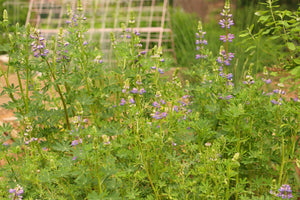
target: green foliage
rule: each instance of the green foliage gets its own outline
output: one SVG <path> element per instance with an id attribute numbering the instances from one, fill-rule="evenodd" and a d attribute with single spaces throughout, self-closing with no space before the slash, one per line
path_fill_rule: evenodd
<path id="1" fill-rule="evenodd" d="M 253 51 L 256 45 L 264 39 L 267 43 L 272 44 L 264 47 L 266 49 L 270 49 L 270 50 L 276 59 L 276 63 L 279 63 L 280 67 L 286 69 L 292 69 L 299 66 L 299 44 L 300 40 L 299 33 L 299 8 L 295 11 L 283 10 L 279 10 L 279 5 L 276 6 L 277 0 L 269 0 L 265 3 L 261 3 L 268 9 L 255 12 L 258 17 L 258 22 L 263 26 L 257 33 L 253 33 L 253 29 L 254 25 L 252 25 L 239 37 L 249 37 L 257 44 L 248 48 L 248 52 L 252 51 L 257 54 L 261 53 Z"/>

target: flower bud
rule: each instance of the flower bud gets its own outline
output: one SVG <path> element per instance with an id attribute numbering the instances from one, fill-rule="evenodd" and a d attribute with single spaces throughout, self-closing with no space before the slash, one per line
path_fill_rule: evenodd
<path id="1" fill-rule="evenodd" d="M 83 11 L 81 0 L 78 0 L 78 5 L 77 9 L 79 12 Z"/>
<path id="2" fill-rule="evenodd" d="M 230 9 L 230 0 L 226 0 L 225 3 L 225 4 L 224 8 L 228 10 Z"/>
<path id="3" fill-rule="evenodd" d="M 203 28 L 202 23 L 201 21 L 198 21 L 198 30 L 201 31 L 202 31 Z"/>
<path id="4" fill-rule="evenodd" d="M 6 8 L 3 12 L 3 21 L 4 23 L 8 23 L 8 16 Z"/>

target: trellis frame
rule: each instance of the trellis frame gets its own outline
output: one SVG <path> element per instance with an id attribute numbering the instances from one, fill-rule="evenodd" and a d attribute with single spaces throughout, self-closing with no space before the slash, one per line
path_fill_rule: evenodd
<path id="1" fill-rule="evenodd" d="M 141 40 L 143 44 L 144 50 L 149 51 L 154 45 L 163 46 L 163 50 L 173 53 L 174 58 L 175 57 L 174 44 L 172 34 L 170 27 L 170 19 L 168 9 L 168 0 L 82 0 L 83 9 L 90 21 L 88 35 L 90 40 L 95 40 L 95 37 L 100 35 L 99 41 L 104 53 L 108 51 L 111 52 L 110 39 L 110 32 L 113 32 L 117 34 L 122 32 L 121 22 L 128 23 L 130 16 L 130 12 L 134 12 L 136 20 L 136 30 L 141 33 Z M 30 0 L 28 13 L 26 22 L 36 26 L 46 37 L 58 33 L 59 29 L 64 23 L 63 19 L 66 19 L 67 5 L 68 3 L 74 11 L 77 6 L 75 0 Z"/>

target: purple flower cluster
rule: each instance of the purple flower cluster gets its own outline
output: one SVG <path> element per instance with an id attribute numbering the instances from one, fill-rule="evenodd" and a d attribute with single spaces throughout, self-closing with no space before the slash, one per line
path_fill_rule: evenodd
<path id="1" fill-rule="evenodd" d="M 275 105 L 282 105 L 282 98 L 278 98 L 280 99 L 277 101 L 274 99 L 271 100 L 271 103 Z"/>
<path id="2" fill-rule="evenodd" d="M 155 67 L 157 66 L 152 66 L 151 68 L 151 72 L 156 72 L 156 69 L 160 74 L 164 74 L 164 73 L 163 69 L 159 68 Z"/>
<path id="3" fill-rule="evenodd" d="M 255 83 L 254 78 L 251 76 L 250 75 L 246 75 L 245 80 L 244 82 L 243 80 L 243 84 L 247 85 L 251 85 Z"/>
<path id="4" fill-rule="evenodd" d="M 234 34 L 229 33 L 226 35 L 220 35 L 220 40 L 224 42 L 225 43 L 227 41 L 232 42 L 232 41 L 235 37 L 234 38 Z"/>
<path id="5" fill-rule="evenodd" d="M 218 55 L 220 55 L 217 59 L 216 61 L 221 64 L 226 64 L 224 65 L 228 66 L 230 65 L 230 61 L 234 58 L 234 53 L 230 53 L 226 54 L 226 52 L 223 47 L 222 45 L 220 49 L 220 54 Z"/>
<path id="6" fill-rule="evenodd" d="M 139 89 L 137 88 L 133 88 L 130 92 L 130 93 L 134 94 L 138 94 L 142 95 L 147 92 L 146 91 L 144 88 Z M 122 93 L 127 94 L 125 93 L 129 94 L 129 91 L 126 91 L 128 90 L 124 88 L 123 90 L 122 88 Z"/>
<path id="7" fill-rule="evenodd" d="M 80 137 L 79 139 L 73 140 L 71 144 L 72 146 L 76 146 L 80 143 L 82 143 L 82 139 Z"/>
<path id="8" fill-rule="evenodd" d="M 88 19 L 83 15 L 85 14 L 78 15 L 80 14 L 74 14 L 71 18 L 71 19 L 66 21 L 66 25 L 67 24 L 70 26 L 68 27 L 76 26 L 74 27 L 78 26 L 78 20 L 84 20 Z"/>
<path id="9" fill-rule="evenodd" d="M 277 94 L 281 94 L 284 95 L 285 93 L 285 91 L 283 90 L 275 89 L 274 91 L 273 89 L 273 93 Z"/>
<path id="10" fill-rule="evenodd" d="M 120 106 L 124 106 L 126 104 L 126 100 L 123 98 L 122 97 L 120 104 Z M 129 98 L 129 103 L 134 104 L 136 103 L 134 99 L 135 98 L 129 97 L 128 100 Z"/>
<path id="11" fill-rule="evenodd" d="M 102 64 L 103 63 L 102 56 L 97 56 L 94 60 L 94 62 L 98 64 Z"/>
<path id="12" fill-rule="evenodd" d="M 59 50 L 57 50 L 57 56 L 58 56 L 56 61 L 59 62 L 62 60 L 70 61 L 70 59 L 68 55 L 68 50 L 66 49 L 69 44 L 69 42 L 66 42 L 62 44 L 59 43 L 58 46 Z"/>
<path id="13" fill-rule="evenodd" d="M 231 41 L 235 38 L 234 34 L 228 33 L 227 29 L 225 35 L 220 35 L 220 40 L 226 43 L 226 53 L 224 49 L 220 50 L 220 58 L 219 56 L 217 60 L 219 63 L 223 63 L 228 66 L 230 65 L 230 62 L 234 55 L 233 53 L 228 52 L 228 42 L 233 42 Z M 227 0 L 226 0 L 224 8 L 222 12 L 220 13 L 223 18 L 223 19 L 220 20 L 219 23 L 222 29 L 223 28 L 230 29 L 231 26 L 235 24 L 234 23 L 232 19 L 232 14 L 230 14 L 230 2 Z"/>
<path id="14" fill-rule="evenodd" d="M 166 104 L 166 102 L 163 98 L 162 100 L 160 97 L 160 95 L 156 95 L 157 98 L 160 98 L 160 99 L 161 100 L 157 100 L 152 103 L 152 105 L 154 108 L 154 114 L 152 114 L 152 118 L 157 119 L 162 119 L 167 117 L 167 113 L 166 110 L 162 109 L 164 108 L 161 106 Z M 159 112 L 163 110 L 165 112 Z"/>
<path id="15" fill-rule="evenodd" d="M 32 50 L 34 53 L 34 57 L 38 57 L 37 58 L 41 56 L 43 57 L 47 56 L 47 55 L 49 52 L 45 45 L 46 45 L 45 38 L 40 35 L 41 33 L 40 31 L 36 30 L 35 30 L 33 34 L 30 35 L 30 38 L 36 40 L 31 43 L 32 49 Z"/>
<path id="16" fill-rule="evenodd" d="M 281 197 L 283 199 L 289 199 L 293 198 L 291 187 L 289 185 L 285 184 L 286 185 L 283 185 L 278 189 L 279 193 L 277 193 L 271 190 L 270 193 L 270 194 L 274 195 L 278 197 Z"/>
<path id="17" fill-rule="evenodd" d="M 207 55 L 204 48 L 207 44 L 207 40 L 204 39 L 204 37 L 206 33 L 203 29 L 201 21 L 199 21 L 198 24 L 198 32 L 196 34 L 196 42 L 195 44 L 197 45 L 196 48 L 197 51 L 200 51 L 200 54 L 196 54 L 196 59 L 200 59 L 200 58 L 202 59 L 207 58 Z"/>
<path id="18" fill-rule="evenodd" d="M 30 140 L 26 141 L 25 140 L 25 145 L 27 145 L 32 142 L 35 141 L 39 140 L 37 139 L 39 138 L 32 137 Z"/>
<path id="19" fill-rule="evenodd" d="M 225 96 L 227 97 L 219 96 L 219 99 L 226 100 L 227 100 L 229 104 L 229 100 L 233 98 L 233 97 L 234 96 L 230 95 Z"/>
<path id="20" fill-rule="evenodd" d="M 9 198 L 13 200 L 20 200 L 24 197 L 20 195 L 24 193 L 23 189 L 24 188 L 19 185 L 17 185 L 17 187 L 13 189 L 9 189 L 9 193 L 12 195 L 9 195 Z"/>
<path id="21" fill-rule="evenodd" d="M 266 84 L 270 84 L 272 82 L 271 79 L 266 79 L 268 80 L 262 79 Z"/>
<path id="22" fill-rule="evenodd" d="M 166 118 L 167 114 L 167 112 L 163 112 L 161 113 L 158 111 L 156 111 L 152 116 L 153 118 L 159 120 L 157 119 L 161 119 Z"/>

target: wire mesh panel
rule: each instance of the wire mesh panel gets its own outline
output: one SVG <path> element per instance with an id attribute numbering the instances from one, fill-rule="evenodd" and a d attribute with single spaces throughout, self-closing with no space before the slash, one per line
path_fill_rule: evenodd
<path id="1" fill-rule="evenodd" d="M 82 0 L 83 9 L 88 22 L 88 28 L 89 30 L 87 34 L 90 40 L 98 42 L 103 52 L 111 51 L 110 38 L 110 32 L 114 32 L 115 34 L 119 34 L 122 32 L 121 23 L 128 24 L 131 13 L 135 18 L 135 29 L 139 32 L 144 49 L 147 51 L 155 45 L 162 46 L 164 51 L 168 51 L 174 54 L 174 45 L 170 25 L 168 9 L 168 0 Z M 63 26 L 68 18 L 67 13 L 67 6 L 69 5 L 73 11 L 77 9 L 76 0 L 30 0 L 29 9 L 26 22 L 36 26 L 46 35 L 46 37 L 58 32 L 59 27 Z"/>

